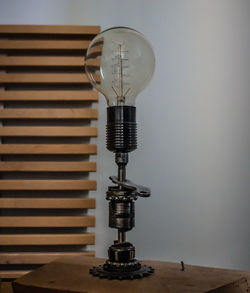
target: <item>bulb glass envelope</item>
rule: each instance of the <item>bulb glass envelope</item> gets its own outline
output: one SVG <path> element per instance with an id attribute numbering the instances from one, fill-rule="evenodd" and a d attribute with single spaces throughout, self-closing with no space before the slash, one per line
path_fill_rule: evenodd
<path id="1" fill-rule="evenodd" d="M 141 33 L 129 28 L 121 27 L 115 27 L 102 32 L 95 37 L 89 46 L 86 57 L 85 68 L 89 79 L 94 87 L 105 96 L 109 106 L 124 106 L 122 105 L 134 106 L 136 97 L 147 85 L 150 81 L 153 75 L 155 66 L 155 58 L 153 50 L 150 44 Z"/>

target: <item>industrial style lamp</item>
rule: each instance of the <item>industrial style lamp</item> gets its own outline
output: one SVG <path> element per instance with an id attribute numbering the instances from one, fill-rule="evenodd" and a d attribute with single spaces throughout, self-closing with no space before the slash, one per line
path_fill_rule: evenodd
<path id="1" fill-rule="evenodd" d="M 94 87 L 105 96 L 108 105 L 107 112 L 107 149 L 115 153 L 115 160 L 118 166 L 118 176 L 111 176 L 110 179 L 115 185 L 108 187 L 106 198 L 109 202 L 109 227 L 118 229 L 118 240 L 115 240 L 113 245 L 109 247 L 108 254 L 108 258 L 104 264 L 91 269 L 90 273 L 101 278 L 116 279 L 129 279 L 140 278 L 148 276 L 154 272 L 154 268 L 141 264 L 135 257 L 135 247 L 130 243 L 126 241 L 126 232 L 132 229 L 135 224 L 135 200 L 139 197 L 150 197 L 150 189 L 136 184 L 126 178 L 126 165 L 128 162 L 128 153 L 137 148 L 137 137 L 136 114 L 135 100 L 137 95 L 145 88 L 150 81 L 154 72 L 155 62 L 154 54 L 150 44 L 141 33 L 130 28 L 124 27 L 115 27 L 104 31 L 97 35 L 89 46 L 86 57 L 86 65 L 85 65 L 87 76 Z"/>

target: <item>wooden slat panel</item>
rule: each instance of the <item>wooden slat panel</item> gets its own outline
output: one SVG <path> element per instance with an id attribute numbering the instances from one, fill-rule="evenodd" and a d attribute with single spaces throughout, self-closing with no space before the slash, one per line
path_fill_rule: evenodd
<path id="1" fill-rule="evenodd" d="M 0 180 L 0 190 L 96 190 L 96 181 L 94 180 Z"/>
<path id="2" fill-rule="evenodd" d="M 85 154 L 96 154 L 97 152 L 97 146 L 93 144 L 0 144 L 0 154 L 4 155 L 5 154 L 70 154 L 74 155 Z M 0 134 L 1 132 L 1 127 L 0 129 Z M 22 131 L 22 132 L 24 136 L 24 132 Z M 53 134 L 50 135 L 53 136 Z"/>
<path id="3" fill-rule="evenodd" d="M 40 57 L 34 56 L 36 57 L 32 56 L 27 57 L 19 56 L 18 57 L 14 56 L 0 56 L 0 67 L 35 67 L 83 67 L 85 63 L 84 57 L 61 57 L 53 56 L 55 57 L 39 56 Z"/>
<path id="4" fill-rule="evenodd" d="M 48 91 L 42 90 L 44 91 L 11 91 L 7 90 L 9 91 L 0 91 L 0 101 L 61 101 L 59 102 L 66 101 L 80 101 L 93 102 L 98 101 L 98 95 L 97 91 L 76 91 L 78 90 L 72 91 L 67 90 L 63 91 Z"/>
<path id="5" fill-rule="evenodd" d="M 4 216 L 0 216 L 0 227 L 94 227 L 95 225 L 95 217 L 93 216 L 37 216 L 10 216 L 12 217 Z"/>
<path id="6" fill-rule="evenodd" d="M 68 35 L 66 34 L 73 35 L 98 34 L 100 31 L 100 26 L 72 26 L 52 25 L 1 25 L 0 28 L 0 33 L 17 34 L 53 34 Z"/>
<path id="7" fill-rule="evenodd" d="M 85 73 L 76 73 L 75 68 L 84 68 L 85 62 L 84 54 L 90 42 L 90 36 L 99 33 L 101 27 L 95 26 L 86 27 L 80 26 L 4 26 L 0 25 L 0 50 L 4 55 L 0 56 L 0 68 L 7 71 L 0 73 L 0 85 L 6 87 L 4 91 L 0 91 L 0 101 L 4 106 L 0 111 L 0 119 L 28 119 L 27 124 L 30 120 L 47 119 L 51 120 L 60 119 L 97 119 L 97 110 L 88 108 L 76 108 L 70 102 L 98 102 L 98 92 L 90 90 L 90 83 Z M 10 228 L 21 227 L 72 227 L 95 227 L 95 216 L 55 216 L 44 216 L 36 215 L 39 209 L 82 209 L 95 208 L 95 198 L 36 198 L 35 194 L 33 198 L 0 198 L 0 209 L 16 209 L 12 216 L 0 216 L 0 227 Z M 7 156 L 0 163 L 0 172 L 22 172 L 24 177 L 26 172 L 89 172 L 96 171 L 96 162 L 74 161 L 77 157 L 73 157 L 71 161 L 38 161 L 42 158 L 23 161 L 9 161 Z M 4 246 L 27 245 L 86 245 L 95 243 L 94 233 L 88 234 L 68 233 L 62 234 L 0 234 L 0 245 Z M 0 126 L 0 137 L 68 137 L 97 137 L 97 127 L 75 126 L 28 126 Z M 0 180 L 0 190 L 26 191 L 33 190 L 70 190 L 96 190 L 96 180 L 81 180 L 72 173 L 68 179 L 62 180 L 44 180 L 16 179 Z M 0 144 L 0 155 L 40 155 L 50 154 L 63 155 L 96 154 L 98 146 L 87 144 L 50 144 Z M 65 255 L 71 256 L 94 255 L 94 252 L 50 253 L 52 252 L 38 253 L 27 252 L 19 253 L 0 253 L 0 264 L 43 264 Z M 12 278 L 18 277 L 27 272 L 21 271 L 11 271 L 7 269 L 0 276 Z M 31 216 L 17 216 L 20 209 L 33 209 Z M 64 107 L 50 108 L 49 102 L 60 103 Z M 20 108 L 15 105 L 19 102 L 28 106 Z M 32 109 L 29 101 L 38 104 Z M 95 67 L 100 65 L 99 61 L 90 65 Z M 49 90 L 51 86 L 56 86 L 55 90 Z M 75 90 L 71 90 L 73 85 L 78 86 Z M 44 108 L 44 102 L 48 103 L 48 107 Z M 11 109 L 7 106 L 13 101 Z M 40 87 L 38 91 L 34 86 Z M 31 56 L 26 55 L 27 51 Z"/>
<path id="8" fill-rule="evenodd" d="M 30 252 L 10 253 L 0 253 L 0 264 L 44 264 L 52 261 L 58 258 L 63 257 L 76 256 L 74 257 L 83 256 L 95 256 L 95 252 L 93 251 L 83 251 L 81 252 L 45 252 L 37 253 L 39 252 L 34 253 Z"/>
<path id="9" fill-rule="evenodd" d="M 95 242 L 95 235 L 91 233 L 85 234 L 14 234 L 16 235 L 2 234 L 0 236 L 0 245 L 93 245 Z"/>
<path id="10" fill-rule="evenodd" d="M 57 41 L 51 40 L 0 40 L 0 50 L 85 50 L 89 47 L 90 41 L 74 40 L 69 40 L 71 41 L 65 40 L 55 40 Z"/>
<path id="11" fill-rule="evenodd" d="M 97 109 L 93 109 L 89 108 L 90 109 L 0 109 L 0 119 L 54 119 L 97 119 L 98 113 Z"/>
<path id="12" fill-rule="evenodd" d="M 29 84 L 79 84 L 90 83 L 85 73 L 80 73 L 32 73 L 34 74 L 28 73 L 1 73 L 0 76 L 0 84 L 18 84 L 16 83 L 24 84 L 28 83 Z"/>
<path id="13" fill-rule="evenodd" d="M 15 279 L 20 277 L 32 271 L 27 270 L 23 271 L 25 270 L 16 270 L 18 271 L 13 270 L 9 270 L 3 271 L 4 270 L 0 271 L 0 278 L 7 279 Z M 4 292 L 2 293 L 6 293 L 8 292 Z"/>
<path id="14" fill-rule="evenodd" d="M 0 198 L 0 208 L 20 209 L 24 208 L 25 209 L 94 209 L 96 206 L 96 200 L 93 198 Z"/>
<path id="15" fill-rule="evenodd" d="M 3 172 L 58 172 L 92 172 L 96 171 L 96 163 L 94 162 L 39 162 L 27 162 L 21 161 L 23 162 L 0 162 L 0 171 Z"/>
<path id="16" fill-rule="evenodd" d="M 48 126 L 50 127 L 32 126 L 26 126 L 22 127 L 10 126 L 11 127 L 5 126 L 0 126 L 0 136 L 7 137 L 17 136 L 20 137 L 24 136 L 31 137 L 86 137 L 93 137 L 97 136 L 97 128 L 95 127 L 83 127 L 79 126 L 69 127 L 71 126 L 63 127 L 65 126 L 56 127 Z"/>

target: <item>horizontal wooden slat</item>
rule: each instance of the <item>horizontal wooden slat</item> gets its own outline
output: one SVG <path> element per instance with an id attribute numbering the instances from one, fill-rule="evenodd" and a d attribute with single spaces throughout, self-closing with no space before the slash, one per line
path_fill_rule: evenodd
<path id="1" fill-rule="evenodd" d="M 58 258 L 64 257 L 75 256 L 75 257 L 80 256 L 94 256 L 96 252 L 92 251 L 83 251 L 81 252 L 37 252 L 33 253 L 31 252 L 9 253 L 0 253 L 0 264 L 44 264 L 52 261 Z"/>
<path id="2" fill-rule="evenodd" d="M 0 33 L 15 34 L 54 34 L 67 35 L 65 34 L 76 35 L 97 34 L 100 32 L 100 26 L 73 26 L 53 25 L 1 25 L 0 28 Z"/>
<path id="3" fill-rule="evenodd" d="M 65 40 L 13 40 L 0 40 L 0 50 L 85 50 L 89 47 L 90 41 L 74 40 L 69 40 L 71 41 Z"/>
<path id="4" fill-rule="evenodd" d="M 92 233 L 88 233 L 84 234 L 16 234 L 12 235 L 6 234 L 1 234 L 0 237 L 0 245 L 90 245 L 94 244 L 95 240 L 95 235 Z"/>
<path id="5" fill-rule="evenodd" d="M 86 63 L 87 66 L 92 67 L 100 67 L 101 63 L 101 59 L 91 58 L 89 58 Z"/>
<path id="6" fill-rule="evenodd" d="M 27 162 L 21 161 L 23 162 L 0 162 L 0 171 L 3 172 L 92 172 L 96 171 L 96 163 L 94 162 L 39 162 Z"/>
<path id="7" fill-rule="evenodd" d="M 79 127 L 81 126 L 66 127 L 62 126 L 58 127 L 47 126 L 49 127 L 33 126 L 23 126 L 25 127 L 19 126 L 9 126 L 11 127 L 5 126 L 0 126 L 0 136 L 7 137 L 11 137 L 16 136 L 20 137 L 24 136 L 31 137 L 82 137 L 93 137 L 97 136 L 97 128 L 95 127 Z"/>
<path id="8" fill-rule="evenodd" d="M 95 217 L 93 216 L 21 216 L 23 217 L 17 216 L 10 216 L 12 217 L 4 216 L 0 216 L 0 227 L 94 227 L 95 225 Z"/>
<path id="9" fill-rule="evenodd" d="M 96 190 L 96 181 L 94 180 L 0 180 L 0 190 Z"/>
<path id="10" fill-rule="evenodd" d="M 20 277 L 32 271 L 26 270 L 1 270 L 0 273 L 0 278 L 7 279 L 15 279 Z M 2 293 L 6 293 L 8 292 L 4 292 Z"/>
<path id="11" fill-rule="evenodd" d="M 96 200 L 93 198 L 0 198 L 0 208 L 17 209 L 94 209 L 96 206 Z"/>
<path id="12" fill-rule="evenodd" d="M 4 155 L 5 154 L 60 154 L 69 154 L 73 155 L 88 154 L 96 154 L 97 152 L 97 145 L 93 144 L 0 144 L 0 154 Z M 1 129 L 0 127 L 0 131 L 1 133 Z M 9 135 L 4 135 L 7 136 Z"/>
<path id="13" fill-rule="evenodd" d="M 54 67 L 83 67 L 85 63 L 84 57 L 59 57 L 55 56 L 51 57 L 39 56 L 40 57 L 35 56 L 31 56 L 27 57 L 19 56 L 18 57 L 14 56 L 0 56 L 0 67 Z"/>
<path id="14" fill-rule="evenodd" d="M 28 73 L 1 73 L 0 76 L 0 84 L 18 84 L 16 83 L 25 84 L 59 84 L 79 84 L 90 83 L 85 73 L 32 73 L 34 74 Z"/>
<path id="15" fill-rule="evenodd" d="M 63 91 L 58 90 L 50 91 L 31 91 L 33 90 L 27 91 L 13 91 L 7 90 L 9 91 L 0 91 L 0 101 L 61 101 L 80 101 L 93 102 L 98 101 L 98 92 L 96 91 L 76 91 L 78 90 L 71 91 L 67 90 Z"/>
<path id="16" fill-rule="evenodd" d="M 97 109 L 93 109 L 89 108 L 90 109 L 0 109 L 0 119 L 97 119 L 98 113 Z"/>
<path id="17" fill-rule="evenodd" d="M 100 46 L 95 46 L 91 47 L 88 51 L 88 55 L 99 53 L 101 53 L 103 49 L 103 45 L 98 45 Z M 92 58 L 90 57 L 89 57 L 90 59 Z M 88 63 L 87 60 L 86 63 Z"/>

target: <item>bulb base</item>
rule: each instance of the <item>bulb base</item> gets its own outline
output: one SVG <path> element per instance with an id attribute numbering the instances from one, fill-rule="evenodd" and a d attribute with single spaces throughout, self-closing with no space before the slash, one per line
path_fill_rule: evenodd
<path id="1" fill-rule="evenodd" d="M 132 151 L 137 148 L 137 135 L 136 112 L 136 107 L 132 106 L 112 106 L 107 108 L 107 123 L 106 130 L 107 144 L 107 148 L 109 151 L 116 152 L 127 153 Z"/>

